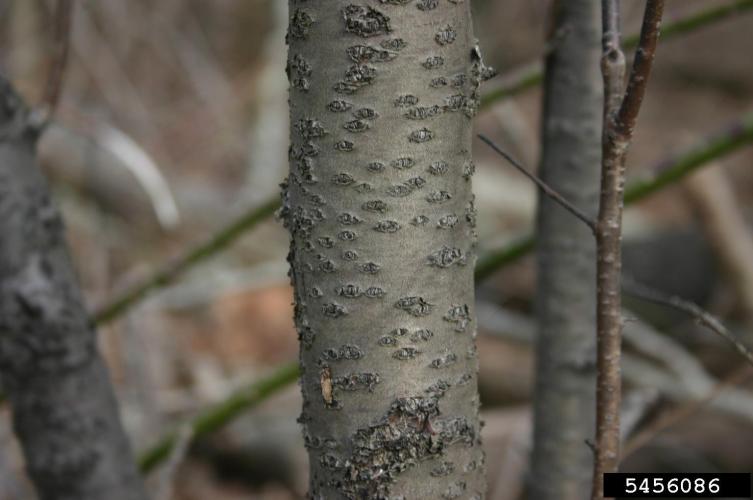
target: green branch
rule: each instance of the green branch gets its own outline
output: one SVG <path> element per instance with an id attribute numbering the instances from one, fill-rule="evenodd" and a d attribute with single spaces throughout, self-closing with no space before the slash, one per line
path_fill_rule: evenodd
<path id="1" fill-rule="evenodd" d="M 753 7 L 753 0 L 739 0 L 725 5 L 716 5 L 673 21 L 664 22 L 661 31 L 661 41 L 665 41 L 728 18 L 736 14 L 744 12 Z M 543 65 L 541 61 L 534 61 L 523 65 L 508 76 L 500 78 L 497 85 L 491 84 L 487 86 L 488 90 L 484 94 L 481 101 L 481 110 L 503 99 L 509 98 L 531 88 L 538 86 L 543 81 Z M 639 33 L 634 33 L 624 39 L 624 49 L 634 49 L 637 45 L 639 38 Z"/>
<path id="2" fill-rule="evenodd" d="M 280 205 L 279 196 L 275 196 L 261 205 L 246 212 L 223 228 L 206 241 L 189 250 L 177 258 L 164 264 L 145 279 L 132 285 L 117 295 L 114 299 L 95 311 L 92 317 L 95 324 L 103 324 L 113 320 L 134 305 L 142 300 L 151 292 L 170 284 L 191 267 L 215 255 L 233 243 L 247 231 L 251 229 L 272 215 Z"/>
<path id="3" fill-rule="evenodd" d="M 474 276 L 476 282 L 482 281 L 490 276 L 496 271 L 517 260 L 526 255 L 534 249 L 535 243 L 534 236 L 528 235 L 505 246 L 498 250 L 488 252 L 477 260 Z"/>
<path id="4" fill-rule="evenodd" d="M 625 203 L 629 205 L 643 199 L 667 186 L 675 183 L 699 168 L 732 152 L 753 141 L 753 112 L 749 112 L 739 120 L 728 126 L 724 130 L 709 137 L 687 150 L 660 163 L 650 170 L 650 174 L 631 182 L 625 190 Z M 534 236 L 528 235 L 495 251 L 490 251 L 476 262 L 475 280 L 480 281 L 488 277 L 500 268 L 521 258 L 534 248 L 535 244 Z"/>
<path id="5" fill-rule="evenodd" d="M 630 183 L 625 193 L 625 202 L 629 204 L 642 199 L 672 184 L 701 167 L 728 154 L 753 141 L 753 112 L 749 112 L 739 120 L 729 125 L 721 131 L 709 137 L 682 153 L 665 160 L 652 170 L 655 173 Z"/>
<path id="6" fill-rule="evenodd" d="M 191 422 L 191 440 L 204 436 L 219 429 L 246 410 L 253 407 L 297 380 L 299 376 L 299 369 L 297 361 L 283 365 L 270 375 L 259 380 L 202 413 Z M 172 431 L 139 456 L 139 466 L 142 472 L 147 473 L 163 461 L 168 458 L 178 440 L 179 431 Z"/>

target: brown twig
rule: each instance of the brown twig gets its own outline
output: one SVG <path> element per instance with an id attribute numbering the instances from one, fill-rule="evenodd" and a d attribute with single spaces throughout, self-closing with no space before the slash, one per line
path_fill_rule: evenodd
<path id="1" fill-rule="evenodd" d="M 497 153 L 509 162 L 513 166 L 541 189 L 546 195 L 584 223 L 595 233 L 596 229 L 596 224 L 595 220 L 587 215 L 566 199 L 559 193 L 540 178 L 526 169 L 523 165 L 499 147 L 493 141 L 479 133 L 478 138 L 491 147 Z"/>
<path id="2" fill-rule="evenodd" d="M 621 103 L 615 122 L 616 132 L 629 139 L 632 135 L 639 111 L 641 107 L 653 65 L 660 28 L 664 4 L 664 0 L 649 0 L 646 5 L 641 31 L 639 44 L 635 54 L 625 96 Z M 610 0 L 603 0 L 607 3 L 615 3 Z"/>
<path id="3" fill-rule="evenodd" d="M 597 404 L 594 468 L 592 500 L 603 499 L 603 473 L 616 471 L 619 463 L 620 431 L 621 372 L 620 367 L 622 325 L 621 306 L 621 240 L 624 193 L 626 153 L 645 91 L 653 60 L 663 7 L 663 0 L 647 0 L 638 49 L 624 97 L 622 89 L 626 63 L 620 44 L 619 10 L 617 0 L 602 0 L 603 42 L 602 70 L 605 90 L 601 196 L 596 235 L 597 247 Z"/>
<path id="4" fill-rule="evenodd" d="M 663 294 L 662 292 L 645 286 L 628 279 L 626 279 L 623 284 L 622 288 L 625 293 L 641 300 L 673 308 L 689 315 L 699 324 L 707 328 L 714 333 L 731 343 L 736 350 L 740 354 L 753 366 L 753 353 L 732 333 L 715 317 L 696 304 L 676 296 Z"/>
<path id="5" fill-rule="evenodd" d="M 74 0 L 58 0 L 55 15 L 54 42 L 54 46 L 51 65 L 49 74 L 42 103 L 43 111 L 47 119 L 53 115 L 58 103 L 62 89 L 65 71 L 67 64 L 69 53 L 73 12 L 73 4 Z"/>

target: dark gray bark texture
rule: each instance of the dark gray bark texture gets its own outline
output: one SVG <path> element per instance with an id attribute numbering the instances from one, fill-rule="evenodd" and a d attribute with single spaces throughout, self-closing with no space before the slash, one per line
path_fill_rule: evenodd
<path id="1" fill-rule="evenodd" d="M 582 500 L 589 492 L 593 454 L 585 443 L 594 435 L 595 415 L 595 322 L 596 272 L 595 241 L 589 228 L 547 196 L 542 195 L 539 200 L 537 257 L 538 275 L 536 306 L 539 323 L 536 353 L 536 368 L 534 438 L 529 493 L 530 500 Z M 554 3 L 552 34 L 555 47 L 546 60 L 544 103 L 542 126 L 543 151 L 540 174 L 544 181 L 588 215 L 594 215 L 598 208 L 601 148 L 602 102 L 603 93 L 600 70 L 600 2 L 596 0 L 561 0 Z"/>
<path id="2" fill-rule="evenodd" d="M 140 500 L 146 497 L 126 436 L 119 420 L 117 405 L 105 366 L 97 351 L 95 333 L 89 322 L 65 243 L 63 225 L 58 211 L 51 201 L 48 187 L 35 159 L 36 132 L 30 124 L 29 113 L 8 82 L 0 77 L 0 379 L 11 406 L 14 428 L 23 448 L 27 470 L 42 500 Z"/>
<path id="3" fill-rule="evenodd" d="M 473 275 L 475 256 L 475 213 L 471 188 L 471 119 L 478 107 L 478 84 L 487 74 L 473 42 L 469 0 L 422 0 L 322 1 L 291 0 L 288 38 L 291 122 L 290 174 L 284 186 L 283 218 L 293 237 L 289 259 L 295 292 L 295 317 L 301 343 L 303 409 L 301 420 L 311 463 L 310 499 L 480 499 L 485 495 L 484 470 L 479 433 Z"/>

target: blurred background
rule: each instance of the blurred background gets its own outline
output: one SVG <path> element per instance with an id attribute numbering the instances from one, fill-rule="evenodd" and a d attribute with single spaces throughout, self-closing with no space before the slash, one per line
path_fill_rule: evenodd
<path id="1" fill-rule="evenodd" d="M 235 217 L 273 197 L 287 170 L 287 113 L 286 46 L 287 2 L 280 0 L 79 0 L 76 5 L 65 84 L 55 121 L 40 143 L 40 157 L 64 213 L 74 259 L 92 310 L 192 245 L 205 240 Z M 170 429 L 297 355 L 286 260 L 288 234 L 270 217 L 219 254 L 195 267 L 100 330 L 100 341 L 118 390 L 124 419 L 137 451 L 146 449 Z M 636 321 L 626 341 L 625 377 L 628 409 L 626 470 L 675 471 L 753 471 L 753 373 L 739 370 L 745 363 L 727 344 L 679 313 L 632 303 Z M 753 345 L 753 148 L 741 148 L 634 206 L 626 214 L 625 266 L 632 275 L 659 289 L 691 299 L 715 313 L 749 345 Z M 629 178 L 636 178 L 753 110 L 753 8 L 662 42 L 629 159 Z M 529 255 L 478 284 L 480 376 L 491 500 L 520 499 L 530 444 L 534 265 Z M 220 431 L 204 437 L 174 460 L 168 471 L 175 499 L 297 499 L 305 495 L 307 462 L 297 421 L 300 405 L 299 388 L 293 383 Z M 487 62 L 499 70 L 501 81 L 544 54 L 550 0 L 472 0 L 477 34 Z M 40 102 L 53 50 L 54 2 L 46 0 L 0 0 L 0 66 L 31 104 Z M 479 254 L 517 240 L 532 231 L 537 193 L 529 182 L 475 143 Z M 539 158 L 540 88 L 534 87 L 484 109 L 475 126 L 533 169 Z M 0 429 L 0 500 L 33 499 L 10 427 L 7 409 L 1 409 Z M 668 22 L 712 6 L 736 2 L 700 0 L 668 0 L 665 17 Z M 625 34 L 638 31 L 644 2 L 623 2 Z M 736 377 L 723 392 L 712 388 L 730 375 Z M 164 468 L 152 474 L 151 482 L 164 481 Z"/>

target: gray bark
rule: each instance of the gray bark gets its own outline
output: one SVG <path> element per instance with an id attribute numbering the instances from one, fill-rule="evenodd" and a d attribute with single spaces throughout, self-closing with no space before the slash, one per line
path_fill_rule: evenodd
<path id="1" fill-rule="evenodd" d="M 594 436 L 595 408 L 595 268 L 595 241 L 588 227 L 546 196 L 540 196 L 537 225 L 538 243 L 537 251 L 538 271 L 536 306 L 539 323 L 536 353 L 534 436 L 529 492 L 531 500 L 564 499 L 581 500 L 589 492 L 593 454 L 584 442 Z M 556 35 L 555 49 L 547 56 L 542 127 L 543 149 L 540 174 L 544 181 L 587 214 L 595 214 L 598 206 L 601 148 L 602 102 L 603 93 L 600 70 L 600 5 L 598 0 L 562 0 L 554 3 L 552 35 Z"/>
<path id="2" fill-rule="evenodd" d="M 50 199 L 49 190 L 35 159 L 36 133 L 30 125 L 28 111 L 5 79 L 0 78 L 0 243 L 0 377 L 12 409 L 14 428 L 23 448 L 27 470 L 42 500 L 138 500 L 146 498 L 118 413 L 117 406 L 104 364 L 97 352 L 95 333 L 90 324 L 66 248 L 60 215 Z"/>
<path id="3" fill-rule="evenodd" d="M 478 104 L 478 84 L 486 72 L 474 48 L 468 0 L 383 0 L 367 2 L 290 0 L 289 60 L 291 123 L 290 174 L 285 186 L 283 216 L 292 236 L 290 259 L 296 306 L 295 317 L 301 341 L 303 410 L 301 418 L 310 459 L 310 497 L 316 499 L 483 498 L 485 489 L 479 433 L 473 282 L 475 213 L 471 190 L 471 118 Z"/>

